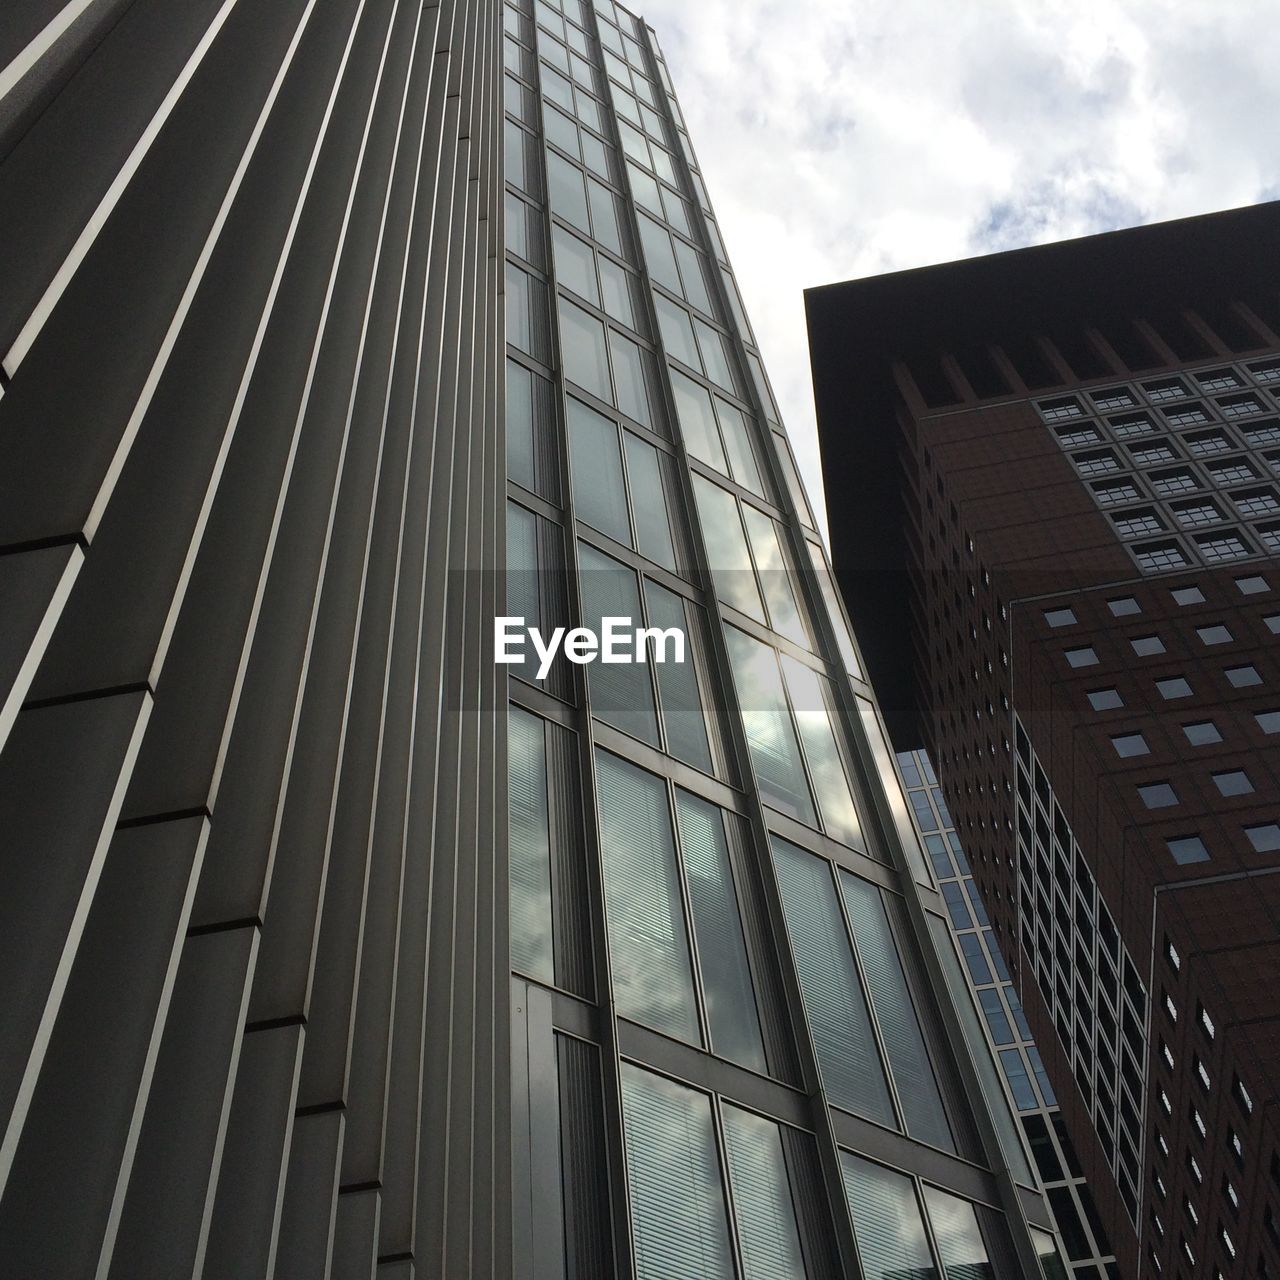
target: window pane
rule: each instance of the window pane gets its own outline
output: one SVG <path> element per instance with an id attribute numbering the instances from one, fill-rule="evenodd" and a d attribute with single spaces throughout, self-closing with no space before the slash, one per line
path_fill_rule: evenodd
<path id="1" fill-rule="evenodd" d="M 529 277 L 524 271 L 508 263 L 506 267 L 506 311 L 507 341 L 528 354 L 531 350 L 530 303 Z"/>
<path id="2" fill-rule="evenodd" d="M 677 568 L 672 537 L 670 515 L 661 478 L 657 449 L 629 432 L 624 432 L 624 446 L 637 535 L 637 549 L 646 557 L 674 572 Z"/>
<path id="3" fill-rule="evenodd" d="M 871 998 L 871 1002 L 881 1028 L 892 1073 L 901 1099 L 908 1134 L 952 1153 L 956 1150 L 910 992 L 880 889 L 842 869 L 840 881 Z"/>
<path id="4" fill-rule="evenodd" d="M 610 383 L 604 328 L 601 322 L 579 307 L 561 298 L 558 308 L 561 330 L 562 354 L 565 377 L 608 403 L 613 401 Z"/>
<path id="5" fill-rule="evenodd" d="M 602 255 L 599 259 L 599 265 L 603 296 L 603 308 L 612 318 L 621 322 L 633 329 L 637 328 L 632 302 L 629 276 L 625 269 Z"/>
<path id="6" fill-rule="evenodd" d="M 533 428 L 533 374 L 508 358 L 507 367 L 505 412 L 506 419 L 507 470 L 509 478 L 530 490 L 535 488 Z"/>
<path id="7" fill-rule="evenodd" d="M 541 627 L 538 573 L 537 540 L 537 517 L 526 509 L 512 503 L 507 504 L 507 559 L 506 588 L 508 616 L 523 617 L 529 626 Z M 534 682 L 538 665 L 527 650 L 523 662 L 512 664 L 512 673 Z"/>
<path id="8" fill-rule="evenodd" d="M 827 681 L 788 655 L 781 655 L 782 668 L 804 748 L 824 825 L 829 834 L 858 848 L 862 845 L 859 821 L 839 752 L 824 693 Z"/>
<path id="9" fill-rule="evenodd" d="M 994 1275 L 972 1204 L 935 1188 L 926 1186 L 924 1192 L 927 1211 L 942 1261 L 945 1280 L 983 1280 Z"/>
<path id="10" fill-rule="evenodd" d="M 585 232 L 590 233 L 590 226 L 584 189 L 584 176 L 581 171 L 558 154 L 547 152 L 546 156 L 549 193 L 552 210 Z"/>
<path id="11" fill-rule="evenodd" d="M 617 425 L 571 397 L 566 400 L 574 500 L 577 517 L 625 545 L 631 544 Z"/>
<path id="12" fill-rule="evenodd" d="M 722 811 L 705 800 L 677 790 L 676 810 L 712 1049 L 721 1056 L 762 1073 L 767 1071 L 750 967 L 748 963 L 736 893 L 731 872 Z"/>
<path id="13" fill-rule="evenodd" d="M 588 179 L 587 185 L 590 203 L 592 229 L 595 239 L 620 256 L 623 250 L 619 228 L 616 205 L 612 193 L 607 187 L 592 179 Z"/>
<path id="14" fill-rule="evenodd" d="M 589 245 L 563 228 L 556 225 L 553 229 L 553 243 L 557 282 L 596 305 L 600 306 L 600 297 L 594 269 L 594 254 Z"/>
<path id="15" fill-rule="evenodd" d="M 803 996 L 826 1089 L 834 1104 L 893 1128 L 897 1127 L 879 1054 L 873 1036 L 867 1006 L 827 862 L 775 837 L 772 843 L 785 915 Z"/>
<path id="16" fill-rule="evenodd" d="M 762 623 L 766 620 L 739 515 L 737 502 L 732 495 L 704 477 L 693 475 L 695 497 L 706 543 L 709 561 L 719 598 Z"/>
<path id="17" fill-rule="evenodd" d="M 551 880 L 545 731 L 542 719 L 511 706 L 508 721 L 511 963 L 514 969 L 548 983 L 555 981 L 551 931 Z"/>
<path id="18" fill-rule="evenodd" d="M 610 330 L 609 340 L 617 389 L 617 404 L 622 411 L 641 424 L 653 428 L 645 374 L 645 359 L 641 350 L 634 342 Z"/>
<path id="19" fill-rule="evenodd" d="M 641 242 L 650 275 L 657 282 L 681 296 L 683 292 L 671 245 L 670 235 L 665 229 L 646 215 L 642 213 L 637 215 Z"/>
<path id="20" fill-rule="evenodd" d="M 684 294 L 693 305 L 708 315 L 715 315 L 707 289 L 702 268 L 702 255 L 690 246 L 677 239 L 675 243 L 675 250 L 678 260 L 684 285 Z"/>
<path id="21" fill-rule="evenodd" d="M 664 347 L 668 354 L 696 370 L 702 368 L 695 342 L 692 325 L 688 314 L 684 309 L 663 296 L 655 293 L 654 302 Z"/>
<path id="22" fill-rule="evenodd" d="M 729 392 L 736 390 L 728 356 L 725 350 L 722 334 L 700 320 L 695 320 L 698 342 L 705 370 L 710 379 Z"/>
<path id="23" fill-rule="evenodd" d="M 762 497 L 766 495 L 751 442 L 752 429 L 745 416 L 737 407 L 717 398 L 715 404 L 723 434 L 724 443 L 730 459 L 733 480 Z"/>
<path id="24" fill-rule="evenodd" d="M 783 690 L 775 652 L 769 647 L 733 627 L 725 627 L 725 635 L 747 739 L 762 796 L 766 803 L 811 825 L 816 821 L 795 734 Z"/>
<path id="25" fill-rule="evenodd" d="M 670 375 L 679 423 L 686 448 L 691 456 L 706 464 L 722 474 L 728 474 L 709 394 L 703 387 L 672 368 Z"/>
<path id="26" fill-rule="evenodd" d="M 734 1195 L 735 1215 L 742 1255 L 744 1280 L 803 1280 L 806 1274 L 778 1124 L 727 1104 L 722 1109 L 730 1180 Z"/>
<path id="27" fill-rule="evenodd" d="M 615 998 L 620 1014 L 691 1043 L 700 1043 L 689 951 L 684 922 L 666 788 L 657 777 L 599 749 L 596 756 L 609 949 Z"/>
<path id="28" fill-rule="evenodd" d="M 709 1098 L 625 1062 L 621 1069 L 626 1156 L 637 1280 L 671 1280 L 678 1276 L 710 1280 L 734 1280 L 723 1189 L 721 1184 Z"/>
<path id="29" fill-rule="evenodd" d="M 916 1280 L 934 1280 L 936 1274 L 914 1186 L 909 1178 L 842 1151 L 840 1155 L 844 1182 L 865 1280 Z"/>
<path id="30" fill-rule="evenodd" d="M 862 673 L 855 652 L 852 639 L 821 546 L 808 541 L 808 550 L 828 614 L 846 670 L 856 678 L 862 679 Z"/>
<path id="31" fill-rule="evenodd" d="M 809 643 L 793 593 L 792 576 L 788 569 L 773 519 L 744 502 L 742 509 L 760 585 L 767 603 L 773 629 L 806 649 Z"/>
<path id="32" fill-rule="evenodd" d="M 710 773 L 712 765 L 705 720 L 691 648 L 692 642 L 683 602 L 673 593 L 646 578 L 645 589 L 651 625 L 664 629 L 677 627 L 686 634 L 685 661 L 680 663 L 669 661 L 655 664 L 670 754 Z"/>

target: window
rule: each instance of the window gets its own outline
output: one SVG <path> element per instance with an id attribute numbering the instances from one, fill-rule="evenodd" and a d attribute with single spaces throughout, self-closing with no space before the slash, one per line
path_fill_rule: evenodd
<path id="1" fill-rule="evenodd" d="M 1205 598 L 1201 589 L 1195 585 L 1175 588 L 1170 592 L 1176 604 L 1183 606 L 1204 602 Z"/>
<path id="2" fill-rule="evenodd" d="M 1176 427 L 1193 426 L 1208 421 L 1208 415 L 1201 404 L 1190 404 L 1173 410 L 1165 410 L 1165 417 L 1170 424 Z"/>
<path id="3" fill-rule="evenodd" d="M 1265 407 L 1261 398 L 1252 392 L 1218 399 L 1217 403 L 1224 418 L 1229 419 L 1251 417 L 1264 411 Z"/>
<path id="4" fill-rule="evenodd" d="M 1247 1090 L 1238 1076 L 1233 1076 L 1233 1080 L 1231 1092 L 1233 1098 L 1246 1114 L 1251 1114 L 1253 1110 L 1253 1102 Z"/>
<path id="5" fill-rule="evenodd" d="M 1253 794 L 1254 788 L 1247 774 L 1242 769 L 1213 773 L 1212 778 L 1221 795 L 1228 797 L 1249 794 Z"/>
<path id="6" fill-rule="evenodd" d="M 1223 669 L 1224 673 L 1232 687 L 1243 688 L 1257 686 L 1263 683 L 1262 678 L 1256 667 L 1248 665 Z"/>
<path id="7" fill-rule="evenodd" d="M 1280 360 L 1271 359 L 1250 364 L 1248 367 L 1254 378 L 1260 383 L 1267 384 L 1280 382 Z"/>
<path id="8" fill-rule="evenodd" d="M 1223 432 L 1216 430 L 1186 435 L 1185 440 L 1188 448 L 1193 456 L 1203 457 L 1226 452 L 1232 448 L 1232 443 Z"/>
<path id="9" fill-rule="evenodd" d="M 1176 543 L 1153 544 L 1135 549 L 1135 555 L 1141 568 L 1151 572 L 1184 567 L 1188 562 L 1186 555 Z"/>
<path id="10" fill-rule="evenodd" d="M 1254 850 L 1258 852 L 1271 852 L 1280 850 L 1280 824 L 1273 822 L 1244 827 L 1244 832 Z"/>
<path id="11" fill-rule="evenodd" d="M 614 402 L 610 378 L 608 354 L 604 324 L 586 311 L 562 298 L 558 306 L 561 335 L 561 347 L 565 377 L 609 404 Z"/>
<path id="12" fill-rule="evenodd" d="M 1085 476 L 1103 474 L 1121 469 L 1114 453 L 1110 450 L 1101 450 L 1092 452 L 1072 455 L 1080 473 Z"/>
<path id="13" fill-rule="evenodd" d="M 1087 696 L 1091 706 L 1095 711 L 1107 710 L 1122 707 L 1124 704 L 1120 694 L 1115 688 L 1107 688 L 1090 691 Z"/>
<path id="14" fill-rule="evenodd" d="M 1272 489 L 1255 489 L 1253 490 L 1232 492 L 1229 496 L 1239 512 L 1246 518 L 1267 517 L 1280 511 L 1280 503 Z M 1265 584 L 1256 590 L 1266 590 Z"/>
<path id="15" fill-rule="evenodd" d="M 1118 439 L 1130 439 L 1150 434 L 1154 429 L 1154 423 L 1147 413 L 1135 413 L 1114 417 L 1108 419 L 1113 433 Z"/>
<path id="16" fill-rule="evenodd" d="M 1167 678 L 1156 681 L 1156 687 L 1164 700 L 1173 700 L 1192 695 L 1193 691 L 1187 680 L 1181 676 Z"/>
<path id="17" fill-rule="evenodd" d="M 1144 785 L 1138 787 L 1138 794 L 1147 809 L 1155 809 L 1177 805 L 1179 800 L 1172 786 L 1166 782 L 1158 782 Z"/>
<path id="18" fill-rule="evenodd" d="M 1239 592 L 1243 595 L 1250 595 L 1264 593 L 1270 590 L 1267 579 L 1259 575 L 1252 575 L 1235 579 L 1235 583 Z"/>
<path id="19" fill-rule="evenodd" d="M 1142 610 L 1140 605 L 1134 597 L 1123 597 L 1114 599 L 1108 601 L 1108 607 L 1113 616 L 1118 617 L 1140 614 Z"/>
<path id="20" fill-rule="evenodd" d="M 1132 637 L 1130 641 L 1134 653 L 1138 656 L 1149 656 L 1163 654 L 1166 650 L 1162 639 L 1157 635 L 1148 635 L 1137 637 Z"/>
<path id="21" fill-rule="evenodd" d="M 1085 646 L 1064 650 L 1064 655 L 1069 665 L 1073 668 L 1079 668 L 1098 664 L 1098 657 L 1093 647 Z"/>
<path id="22" fill-rule="evenodd" d="M 1091 426 L 1085 426 L 1069 429 L 1059 429 L 1056 433 L 1060 445 L 1065 448 L 1075 448 L 1099 442 L 1102 438 L 1097 429 Z"/>
<path id="23" fill-rule="evenodd" d="M 1184 734 L 1191 745 L 1196 746 L 1217 744 L 1222 741 L 1222 736 L 1214 722 L 1209 721 L 1184 723 L 1182 726 Z"/>
<path id="24" fill-rule="evenodd" d="M 1245 483 L 1258 478 L 1258 474 L 1253 465 L 1241 457 L 1230 460 L 1208 464 L 1207 469 L 1215 483 L 1222 485 Z"/>
<path id="25" fill-rule="evenodd" d="M 1255 424 L 1244 429 L 1242 433 L 1247 444 L 1255 448 L 1280 443 L 1280 421 L 1273 419 L 1264 422 Z"/>
<path id="26" fill-rule="evenodd" d="M 1175 972 L 1180 971 L 1181 965 L 1181 961 L 1180 956 L 1174 945 L 1166 935 L 1164 941 L 1166 958 Z"/>
<path id="27" fill-rule="evenodd" d="M 1142 734 L 1134 733 L 1135 734 L 1117 735 L 1111 737 L 1112 744 L 1119 756 L 1125 758 L 1141 755 L 1149 753 L 1149 748 Z"/>
<path id="28" fill-rule="evenodd" d="M 1043 419 L 1047 422 L 1053 422 L 1082 417 L 1084 412 L 1078 401 L 1071 397 L 1067 397 L 1056 400 L 1039 402 L 1037 406 Z"/>
<path id="29" fill-rule="evenodd" d="M 545 728 L 545 721 L 513 705 L 509 710 L 508 727 L 511 923 L 510 953 L 512 969 L 551 984 L 555 980 L 551 931 L 552 889 Z"/>
<path id="30" fill-rule="evenodd" d="M 1185 527 L 1192 527 L 1217 523 L 1223 521 L 1223 515 L 1212 500 L 1205 498 L 1199 498 L 1186 502 L 1175 504 L 1172 509 L 1179 524 Z"/>
<path id="31" fill-rule="evenodd" d="M 1177 378 L 1168 378 L 1143 383 L 1142 386 L 1151 402 L 1158 403 L 1184 398 L 1189 394 L 1185 385 Z"/>
<path id="32" fill-rule="evenodd" d="M 907 1276 L 936 1277 L 938 1273 L 930 1249 L 913 1179 L 843 1151 L 840 1157 L 845 1188 L 853 1220 L 859 1255 L 865 1280 L 896 1280 Z"/>
<path id="33" fill-rule="evenodd" d="M 1197 634 L 1202 643 L 1209 646 L 1232 642 L 1233 637 L 1227 626 L 1220 624 L 1215 624 L 1196 628 Z"/>
<path id="34" fill-rule="evenodd" d="M 1259 727 L 1264 734 L 1271 734 L 1280 733 L 1280 710 L 1254 712 L 1255 719 Z"/>
<path id="35" fill-rule="evenodd" d="M 1139 447 L 1130 446 L 1130 455 L 1137 466 L 1144 467 L 1156 466 L 1174 461 L 1177 456 L 1172 447 L 1163 442 Z"/>
<path id="36" fill-rule="evenodd" d="M 1044 614 L 1045 620 L 1048 625 L 1054 628 L 1076 624 L 1077 619 L 1073 610 L 1069 608 L 1046 610 Z"/>
<path id="37" fill-rule="evenodd" d="M 1109 412 L 1134 406 L 1136 402 L 1131 394 L 1126 388 L 1120 387 L 1094 392 L 1090 396 L 1097 410 L 1101 412 Z"/>
<path id="38" fill-rule="evenodd" d="M 1202 557 L 1211 563 L 1239 559 L 1253 554 L 1252 547 L 1237 533 L 1229 531 L 1210 535 L 1199 535 L 1194 539 Z"/>
<path id="39" fill-rule="evenodd" d="M 1098 502 L 1104 505 L 1114 505 L 1139 499 L 1141 495 L 1135 484 L 1127 480 L 1122 480 L 1106 483 L 1098 483 L 1091 486 Z"/>
<path id="40" fill-rule="evenodd" d="M 1280 634 L 1280 614 L 1274 614 L 1265 616 L 1262 620 L 1272 634 Z"/>
<path id="41" fill-rule="evenodd" d="M 1151 509 L 1132 512 L 1118 513 L 1112 516 L 1117 533 L 1122 537 L 1137 537 L 1159 533 L 1165 529 L 1165 525 Z"/>
<path id="42" fill-rule="evenodd" d="M 826 1088 L 835 1105 L 896 1129 L 885 1073 L 872 1035 L 869 1008 L 833 884 L 829 862 L 775 837 L 773 849 L 785 915 L 800 983 Z"/>
<path id="43" fill-rule="evenodd" d="M 1230 391 L 1243 385 L 1237 375 L 1231 369 L 1216 369 L 1199 372 L 1194 375 L 1197 381 L 1204 390 L 1210 392 Z"/>
<path id="44" fill-rule="evenodd" d="M 1153 473 L 1150 477 L 1150 483 L 1159 496 L 1170 496 L 1195 490 L 1201 486 L 1195 474 L 1185 467 L 1165 472 Z"/>
<path id="45" fill-rule="evenodd" d="M 1194 1069 L 1200 1084 L 1206 1091 L 1210 1091 L 1212 1087 L 1210 1076 L 1201 1059 L 1196 1055 L 1193 1060 Z"/>
<path id="46" fill-rule="evenodd" d="M 1215 1035 L 1215 1028 L 1213 1023 L 1203 1006 L 1199 1003 L 1197 1006 L 1197 1019 L 1201 1028 L 1210 1040 L 1214 1039 Z"/>
<path id="47" fill-rule="evenodd" d="M 1166 842 L 1170 853 L 1177 864 L 1185 865 L 1209 860 L 1209 853 L 1200 836 L 1197 834 L 1180 837 L 1170 838 Z"/>

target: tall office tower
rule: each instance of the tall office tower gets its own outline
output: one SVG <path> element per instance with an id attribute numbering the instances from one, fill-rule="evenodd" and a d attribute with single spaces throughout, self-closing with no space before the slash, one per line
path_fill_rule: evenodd
<path id="1" fill-rule="evenodd" d="M 912 812 L 946 905 L 951 928 L 977 998 L 987 1038 L 1034 1159 L 1034 1167 L 1049 1200 L 1071 1280 L 1110 1280 L 1120 1274 L 1103 1226 L 1024 1013 L 927 752 L 919 749 L 896 754 Z"/>
<path id="2" fill-rule="evenodd" d="M 1272 204 L 829 287 L 807 295 L 826 481 L 834 493 L 860 483 L 869 499 L 831 510 L 835 566 L 895 743 L 928 748 L 1113 1248 L 1126 1275 L 1208 1277 L 1280 1275 L 1280 1180 L 1275 1087 L 1280 1078 L 1280 876 L 1280 761 L 1278 757 L 1280 474 L 1280 303 L 1273 267 L 1280 254 L 1280 205 Z"/>
<path id="3" fill-rule="evenodd" d="M 0 735 L 0 1274 L 18 1277 L 662 1280 L 856 1277 L 1061 1275 L 1045 1209 L 985 1058 L 936 889 L 921 855 L 653 34 L 613 5 L 390 0 L 19 0 L 0 22 L 0 351 L 0 647 L 4 683 Z M 620 617 L 684 634 L 684 662 L 507 667 L 496 664 L 495 618 L 519 617 L 542 630 Z"/>

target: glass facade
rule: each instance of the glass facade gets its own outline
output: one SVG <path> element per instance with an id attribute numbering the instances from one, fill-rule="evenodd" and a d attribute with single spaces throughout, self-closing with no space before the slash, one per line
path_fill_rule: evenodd
<path id="1" fill-rule="evenodd" d="M 1058 1271 L 1045 1272 L 1092 1280 L 1120 1275 L 1090 1191 L 1079 1171 L 1077 1158 L 1060 1116 L 1055 1095 L 1043 1065 L 940 788 L 927 751 L 900 752 L 897 757 L 911 806 L 948 910 L 948 923 L 980 1010 L 985 1034 L 999 1067 L 1010 1102 L 1017 1113 L 1039 1178 L 1051 1205 L 1062 1246 Z"/>
<path id="2" fill-rule="evenodd" d="M 507 0 L 504 11 L 508 609 L 541 627 L 599 627 L 610 616 L 687 632 L 687 661 L 661 664 L 511 667 L 508 747 L 517 1237 L 529 1246 L 519 1274 L 557 1280 L 692 1277 L 761 1280 L 915 1274 L 1008 1278 L 1055 1274 L 1049 1215 L 1003 1103 L 975 1112 L 982 1085 L 935 934 L 949 906 L 926 869 L 662 56 L 648 27 L 610 0 Z M 893 1255 L 878 1223 L 906 1204 L 919 1231 Z"/>

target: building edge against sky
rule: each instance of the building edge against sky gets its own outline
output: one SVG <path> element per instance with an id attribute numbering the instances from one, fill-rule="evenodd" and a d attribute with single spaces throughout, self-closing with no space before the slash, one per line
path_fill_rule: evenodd
<path id="1" fill-rule="evenodd" d="M 825 479 L 838 493 L 858 481 L 870 500 L 831 509 L 834 563 L 896 746 L 928 747 L 1110 1240 L 1127 1274 L 1244 1277 L 1280 1271 L 1280 1156 L 1275 1129 L 1280 907 L 1275 895 L 1280 785 L 1276 591 L 1280 586 L 1280 412 L 1280 296 L 1272 267 L 1280 251 L 1280 205 L 1274 203 L 810 290 L 806 297 Z"/>
<path id="2" fill-rule="evenodd" d="M 6 1034 L 0 1056 L 0 1256 L 15 1274 L 139 1278 L 339 1275 L 618 1278 L 905 1275 L 1060 1276 L 1049 1217 L 1004 1099 L 852 644 L 653 33 L 614 4 L 298 0 L 70 5 L 31 0 L 6 28 L 0 55 L 0 364 L 0 825 L 7 884 L 0 908 Z M 492 618 L 502 612 L 585 625 L 618 611 L 689 631 L 693 659 L 680 669 L 554 667 L 542 682 L 494 665 Z"/>

